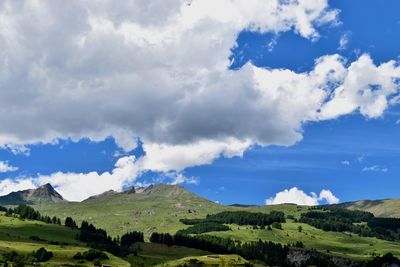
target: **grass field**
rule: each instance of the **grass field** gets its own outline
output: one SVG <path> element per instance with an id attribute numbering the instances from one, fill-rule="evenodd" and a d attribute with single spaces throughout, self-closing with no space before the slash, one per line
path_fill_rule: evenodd
<path id="1" fill-rule="evenodd" d="M 249 262 L 238 255 L 207 255 L 203 256 L 193 256 L 187 257 L 177 260 L 173 260 L 163 264 L 158 265 L 156 266 L 163 267 L 184 266 L 186 263 L 186 266 L 227 266 L 225 267 L 232 266 L 243 266 Z M 263 266 L 265 265 L 260 265 Z"/>
<path id="2" fill-rule="evenodd" d="M 138 256 L 129 255 L 126 260 L 128 260 L 134 266 L 141 266 L 139 265 L 149 266 L 167 263 L 167 262 L 183 258 L 190 256 L 196 257 L 197 256 L 203 256 L 211 253 L 204 251 L 196 249 L 189 248 L 177 246 L 173 246 L 169 247 L 165 245 L 161 244 L 149 243 L 137 243 L 133 246 L 138 249 Z"/>
<path id="3" fill-rule="evenodd" d="M 71 258 L 78 252 L 83 252 L 89 249 L 82 243 L 75 239 L 76 231 L 70 229 L 63 226 L 55 225 L 51 225 L 36 221 L 22 220 L 16 218 L 3 216 L 5 215 L 0 213 L 0 254 L 15 251 L 19 254 L 26 255 L 42 247 L 49 251 L 53 252 L 53 257 L 47 262 L 43 263 L 43 266 L 57 266 L 76 263 L 78 262 Z M 110 254 L 106 254 L 111 258 L 103 263 L 115 266 L 131 266 L 128 262 Z M 83 266 L 93 266 L 92 262 L 84 262 L 79 264 Z M 38 237 L 43 241 L 35 241 L 31 239 L 32 236 Z M 61 244 L 55 245 L 49 244 L 50 241 L 57 241 Z"/>
<path id="4" fill-rule="evenodd" d="M 254 230 L 248 226 L 229 225 L 233 231 L 219 232 L 211 232 L 207 234 L 244 241 L 249 241 L 266 240 L 283 244 L 291 244 L 301 240 L 307 249 L 313 248 L 324 253 L 328 252 L 333 255 L 359 260 L 371 258 L 374 254 L 383 254 L 390 252 L 400 257 L 400 242 L 391 242 L 375 238 L 363 237 L 354 234 L 333 232 L 326 232 L 306 224 L 290 222 L 282 224 L 283 230 L 275 229 L 270 230 L 262 229 Z M 297 227 L 302 226 L 302 230 L 300 233 Z"/>

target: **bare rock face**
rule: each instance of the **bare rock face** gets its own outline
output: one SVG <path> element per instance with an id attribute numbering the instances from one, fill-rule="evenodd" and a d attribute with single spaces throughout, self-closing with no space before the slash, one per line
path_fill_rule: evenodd
<path id="1" fill-rule="evenodd" d="M 135 188 L 133 185 L 131 188 L 125 191 L 124 192 L 124 193 L 129 194 L 135 194 L 136 192 Z"/>
<path id="2" fill-rule="evenodd" d="M 140 194 L 144 192 L 145 188 L 146 187 L 139 187 L 135 189 L 137 194 Z"/>

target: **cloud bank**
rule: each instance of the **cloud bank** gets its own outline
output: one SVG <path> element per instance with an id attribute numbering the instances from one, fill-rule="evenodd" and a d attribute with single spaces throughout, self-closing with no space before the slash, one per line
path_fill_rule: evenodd
<path id="1" fill-rule="evenodd" d="M 292 187 L 294 188 L 289 189 L 276 193 L 275 197 L 268 198 L 266 201 L 266 205 L 282 204 L 287 203 L 291 203 L 299 205 L 311 206 L 320 205 L 321 201 L 325 201 L 329 204 L 335 204 L 339 203 L 339 199 L 335 196 L 333 194 L 330 190 L 322 189 L 319 195 L 313 192 L 312 191 L 309 195 L 304 192 L 296 187 Z"/>
<path id="2" fill-rule="evenodd" d="M 311 41 L 317 41 L 320 36 L 316 28 L 328 24 L 337 24 L 339 11 L 329 7 L 327 0 L 270 1 L 256 0 L 175 0 L 157 1 L 127 0 L 117 4 L 113 1 L 46 1 L 5 0 L 0 3 L 0 140 L 0 147 L 23 148 L 28 144 L 49 143 L 61 138 L 101 140 L 112 135 L 120 147 L 128 151 L 134 148 L 140 137 L 146 155 L 140 159 L 120 158 L 130 167 L 129 171 L 118 165 L 113 171 L 100 174 L 95 172 L 82 174 L 58 173 L 37 179 L 58 184 L 60 190 L 73 199 L 81 199 L 88 193 L 98 193 L 105 188 L 120 188 L 120 184 L 134 181 L 139 173 L 149 170 L 164 172 L 180 171 L 188 167 L 211 163 L 215 158 L 240 156 L 253 145 L 267 146 L 273 144 L 287 146 L 302 140 L 302 126 L 308 122 L 332 119 L 358 111 L 367 118 L 376 118 L 382 115 L 387 107 L 398 102 L 400 70 L 395 60 L 376 65 L 367 53 L 350 63 L 339 55 L 326 55 L 316 60 L 314 68 L 307 72 L 297 73 L 289 69 L 273 69 L 257 67 L 250 62 L 237 70 L 229 70 L 231 51 L 241 30 L 275 34 L 292 31 Z M 81 189 L 86 192 L 71 196 L 75 189 L 62 180 L 77 181 L 88 179 L 82 186 L 90 186 L 95 181 L 97 192 L 93 188 Z M 125 174 L 113 172 L 122 169 Z M 110 180 L 117 181 L 112 187 Z"/>

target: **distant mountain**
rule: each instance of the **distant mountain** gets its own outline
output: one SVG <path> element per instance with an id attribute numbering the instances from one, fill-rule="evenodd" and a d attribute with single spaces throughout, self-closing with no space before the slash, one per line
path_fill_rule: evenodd
<path id="1" fill-rule="evenodd" d="M 21 191 L 13 192 L 7 195 L 0 197 L 0 205 L 8 205 L 31 204 L 36 204 L 59 203 L 63 203 L 68 202 L 48 183 L 35 189 L 30 189 Z"/>
<path id="2" fill-rule="evenodd" d="M 400 199 L 386 199 L 382 200 L 362 200 L 351 202 L 347 202 L 335 205 L 336 206 L 353 210 L 360 210 L 367 211 L 372 213 L 378 217 L 396 217 L 400 218 Z"/>

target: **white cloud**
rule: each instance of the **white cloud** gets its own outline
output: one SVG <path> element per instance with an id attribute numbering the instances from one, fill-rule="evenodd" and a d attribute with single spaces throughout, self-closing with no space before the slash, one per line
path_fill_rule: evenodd
<path id="1" fill-rule="evenodd" d="M 364 161 L 365 157 L 365 155 L 361 155 L 356 158 L 356 159 L 358 163 L 362 163 Z"/>
<path id="2" fill-rule="evenodd" d="M 188 177 L 181 173 L 171 172 L 173 173 L 167 173 L 166 175 L 173 180 L 169 183 L 173 185 L 182 184 L 184 183 L 197 185 L 200 183 L 200 179 L 197 177 L 192 176 Z"/>
<path id="3" fill-rule="evenodd" d="M 8 162 L 2 161 L 0 161 L 0 173 L 11 172 L 17 171 L 18 169 L 18 167 L 15 167 L 8 164 Z"/>
<path id="4" fill-rule="evenodd" d="M 21 179 L 13 180 L 9 179 L 5 179 L 1 181 L 0 182 L 0 196 L 2 195 L 6 195 L 12 192 L 18 191 L 35 188 L 36 186 L 33 180 L 31 179 Z"/>
<path id="5" fill-rule="evenodd" d="M 47 183 L 52 184 L 59 193 L 65 198 L 72 201 L 80 201 L 87 198 L 87 197 L 99 194 L 111 189 L 117 191 L 121 191 L 124 185 L 135 181 L 140 172 L 140 170 L 135 163 L 135 156 L 128 156 L 118 159 L 113 170 L 110 172 L 96 173 L 98 172 L 80 173 L 69 173 L 57 172 L 50 175 L 40 175 L 36 178 L 30 178 L 30 180 L 34 180 L 36 184 L 41 185 Z"/>
<path id="6" fill-rule="evenodd" d="M 114 169 L 110 172 L 99 173 L 94 171 L 86 173 L 70 173 L 58 172 L 48 175 L 38 175 L 35 177 L 27 177 L 14 180 L 6 179 L 0 182 L 0 195 L 5 195 L 13 191 L 20 190 L 31 189 L 44 184 L 48 183 L 52 184 L 59 193 L 66 199 L 72 201 L 81 201 L 91 196 L 100 194 L 111 189 L 117 191 L 122 191 L 125 185 L 134 183 L 141 174 L 148 171 L 160 172 L 160 170 L 149 165 L 145 166 L 133 156 L 125 156 L 118 159 L 115 164 Z M 165 171 L 163 175 L 169 179 L 168 183 L 173 184 L 197 184 L 200 182 L 199 178 L 191 176 L 187 178 L 183 173 L 175 171 Z M 139 159 L 146 158 L 145 156 Z"/>
<path id="7" fill-rule="evenodd" d="M 26 144 L 48 143 L 61 138 L 76 140 L 87 137 L 95 142 L 112 135 L 119 146 L 128 151 L 136 147 L 138 137 L 144 144 L 145 156 L 133 164 L 139 171 L 152 170 L 162 172 L 175 171 L 179 172 L 187 167 L 211 163 L 215 158 L 239 156 L 254 144 L 265 146 L 272 144 L 288 146 L 302 140 L 303 126 L 306 122 L 333 119 L 357 111 L 369 118 L 380 117 L 398 94 L 396 79 L 400 78 L 400 69 L 393 60 L 376 66 L 369 55 L 362 55 L 351 64 L 338 55 L 326 55 L 316 60 L 314 68 L 308 72 L 297 73 L 289 69 L 271 69 L 256 67 L 250 62 L 238 70 L 229 70 L 231 50 L 236 44 L 237 35 L 244 30 L 275 34 L 294 30 L 300 36 L 315 41 L 320 37 L 315 27 L 328 23 L 337 24 L 338 10 L 329 9 L 327 0 L 270 1 L 256 0 L 194 0 L 190 2 L 177 0 L 154 1 L 128 0 L 116 5 L 114 1 L 26 1 L 4 0 L 0 6 L 0 147 L 26 148 Z M 67 185 L 64 179 L 75 181 L 77 185 L 90 187 L 91 183 L 80 184 L 81 177 L 90 181 L 111 179 L 110 188 L 120 188 L 125 179 L 112 172 L 100 174 L 94 172 L 86 174 L 53 174 L 42 179 L 54 179 L 71 196 L 75 188 Z M 96 190 L 90 188 L 77 199 Z"/>
<path id="8" fill-rule="evenodd" d="M 341 164 L 347 166 L 349 166 L 350 165 L 350 161 L 346 160 L 341 161 Z"/>
<path id="9" fill-rule="evenodd" d="M 318 200 L 321 201 L 325 200 L 328 204 L 335 204 L 339 203 L 339 199 L 335 196 L 333 194 L 330 190 L 326 190 L 324 189 L 320 192 Z"/>
<path id="10" fill-rule="evenodd" d="M 212 160 L 222 155 L 226 157 L 242 156 L 244 151 L 251 145 L 251 141 L 241 141 L 233 139 L 228 139 L 221 141 L 215 141 L 211 140 L 207 141 L 202 141 L 186 145 L 149 144 L 144 144 L 143 148 L 146 154 L 145 156 L 139 159 L 139 163 L 142 169 L 152 170 L 160 172 L 179 171 L 191 166 L 202 165 L 211 163 Z"/>
<path id="11" fill-rule="evenodd" d="M 342 35 L 339 41 L 339 45 L 338 49 L 340 50 L 344 50 L 347 49 L 348 45 L 350 41 L 350 33 L 346 33 Z"/>
<path id="12" fill-rule="evenodd" d="M 383 166 L 378 165 L 375 165 L 371 166 L 367 166 L 362 169 L 363 171 L 367 171 L 382 172 L 388 172 L 388 168 Z"/>
<path id="13" fill-rule="evenodd" d="M 282 204 L 287 203 L 293 203 L 299 205 L 303 205 L 310 206 L 319 205 L 321 201 L 325 201 L 329 204 L 334 204 L 339 203 L 339 199 L 333 195 L 333 193 L 329 190 L 322 189 L 319 196 L 312 191 L 309 195 L 304 192 L 296 187 L 292 187 L 294 188 L 289 189 L 276 193 L 275 197 L 268 198 L 266 201 L 266 205 Z"/>

